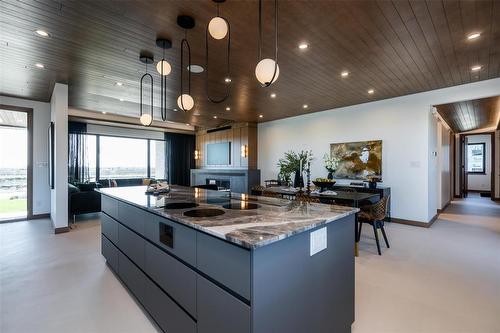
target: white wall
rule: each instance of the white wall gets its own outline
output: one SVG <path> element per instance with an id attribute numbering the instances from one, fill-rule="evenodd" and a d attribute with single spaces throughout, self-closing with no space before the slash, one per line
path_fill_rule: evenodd
<path id="1" fill-rule="evenodd" d="M 450 156 L 451 152 L 450 132 L 439 120 L 437 126 L 438 149 L 437 153 L 438 165 L 438 173 L 437 194 L 438 192 L 437 205 L 438 209 L 442 209 L 448 204 L 451 199 L 451 181 Z"/>
<path id="2" fill-rule="evenodd" d="M 496 167 L 495 176 L 495 198 L 500 199 L 500 130 L 495 131 L 495 169 Z"/>
<path id="3" fill-rule="evenodd" d="M 258 165 L 262 175 L 260 179 L 275 179 L 278 173 L 277 162 L 284 152 L 291 150 L 311 149 L 316 159 L 312 164 L 312 178 L 326 176 L 326 171 L 323 166 L 322 156 L 329 151 L 329 143 L 371 140 L 383 140 L 383 175 L 384 185 L 391 186 L 392 196 L 392 215 L 397 218 L 426 222 L 436 214 L 437 198 L 432 202 L 428 199 L 435 194 L 438 167 L 434 168 L 430 153 L 437 150 L 437 131 L 431 131 L 433 119 L 430 108 L 433 105 L 497 95 L 500 90 L 500 79 L 484 81 L 363 104 L 262 123 L 258 127 Z"/>
<path id="4" fill-rule="evenodd" d="M 471 143 L 485 143 L 485 174 L 468 174 L 468 190 L 483 191 L 491 191 L 491 134 L 484 134 L 482 135 L 471 135 L 467 136 L 469 145 Z"/>
<path id="5" fill-rule="evenodd" d="M 10 97 L 0 96 L 0 104 L 29 108 L 33 108 L 33 172 L 32 176 L 33 182 L 33 215 L 50 213 L 50 190 L 48 182 L 48 157 L 47 153 L 48 145 L 48 129 L 50 122 L 50 103 L 47 103 Z"/>
<path id="6" fill-rule="evenodd" d="M 64 84 L 56 83 L 51 98 L 51 119 L 54 123 L 55 130 L 55 134 L 54 138 L 55 144 L 54 148 L 55 152 L 54 171 L 54 189 L 51 190 L 51 218 L 55 229 L 68 227 L 68 136 L 68 86 Z"/>

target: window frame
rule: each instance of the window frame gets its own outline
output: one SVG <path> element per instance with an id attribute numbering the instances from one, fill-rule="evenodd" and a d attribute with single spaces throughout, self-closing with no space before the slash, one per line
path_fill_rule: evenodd
<path id="1" fill-rule="evenodd" d="M 467 143 L 467 152 L 466 150 L 467 158 L 467 167 L 466 172 L 467 174 L 476 175 L 485 175 L 486 173 L 486 143 L 484 142 L 479 142 L 477 143 Z M 482 171 L 468 171 L 469 162 L 468 158 L 469 154 L 469 146 L 473 146 L 475 145 L 479 145 L 483 147 L 482 150 L 483 154 L 482 165 Z"/>

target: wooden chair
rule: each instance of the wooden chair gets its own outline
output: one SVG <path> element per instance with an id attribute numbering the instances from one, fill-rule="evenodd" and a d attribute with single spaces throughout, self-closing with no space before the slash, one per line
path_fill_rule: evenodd
<path id="1" fill-rule="evenodd" d="M 358 233 L 359 237 L 361 236 L 362 226 L 365 223 L 372 225 L 375 237 L 378 253 L 380 256 L 381 254 L 380 244 L 379 242 L 378 229 L 380 229 L 386 244 L 387 248 L 390 248 L 386 233 L 384 227 L 384 220 L 387 216 L 390 196 L 386 196 L 376 203 L 371 205 L 367 205 L 360 207 L 360 211 L 358 214 L 359 229 Z"/>
<path id="2" fill-rule="evenodd" d="M 315 203 L 320 203 L 320 199 L 317 197 L 312 197 L 306 194 L 301 193 L 297 193 L 295 197 L 295 200 L 302 202 Z"/>

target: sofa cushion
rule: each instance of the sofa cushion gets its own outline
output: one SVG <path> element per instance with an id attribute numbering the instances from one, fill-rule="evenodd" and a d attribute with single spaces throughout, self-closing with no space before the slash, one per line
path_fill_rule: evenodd
<path id="1" fill-rule="evenodd" d="M 75 186 L 72 184 L 68 183 L 68 193 L 70 194 L 78 192 L 80 192 L 79 188 Z"/>
<path id="2" fill-rule="evenodd" d="M 96 187 L 96 183 L 92 182 L 93 183 L 83 183 L 77 184 L 77 186 L 80 190 L 81 191 L 85 191 L 83 192 L 89 191 L 93 191 Z"/>

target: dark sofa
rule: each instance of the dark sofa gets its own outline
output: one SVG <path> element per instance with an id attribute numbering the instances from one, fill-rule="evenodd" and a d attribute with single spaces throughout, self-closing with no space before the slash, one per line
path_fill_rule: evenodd
<path id="1" fill-rule="evenodd" d="M 81 214 L 99 212 L 101 211 L 101 198 L 100 193 L 95 191 L 97 187 L 97 183 L 91 183 L 87 184 L 68 184 L 68 200 L 69 216 L 73 218 L 73 222 L 75 220 L 75 216 Z"/>

